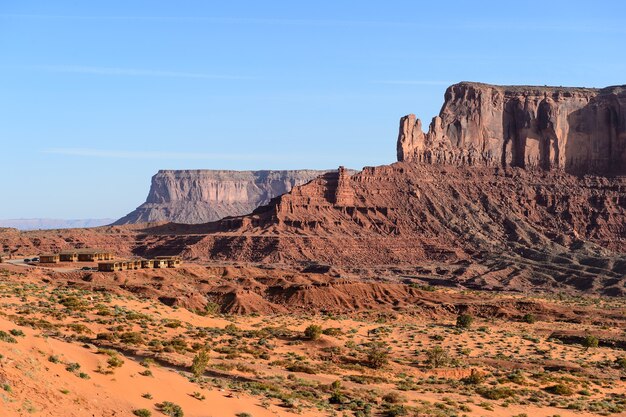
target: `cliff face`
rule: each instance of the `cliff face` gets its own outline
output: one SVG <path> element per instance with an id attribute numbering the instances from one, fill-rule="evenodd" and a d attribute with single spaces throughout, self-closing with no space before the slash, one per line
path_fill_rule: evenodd
<path id="1" fill-rule="evenodd" d="M 445 94 L 445 101 L 439 115 L 432 120 L 427 133 L 422 132 L 421 121 L 411 114 L 401 119 L 397 148 L 398 160 L 438 164 L 477 165 L 530 168 L 541 168 L 545 170 L 563 169 L 571 174 L 626 174 L 626 86 L 597 89 L 556 87 L 498 86 L 475 83 L 459 83 L 448 88 Z"/>
<path id="2" fill-rule="evenodd" d="M 150 190 L 146 202 L 113 224 L 118 225 L 136 223 L 166 221 L 178 223 L 193 224 L 215 221 L 224 217 L 243 215 L 251 212 L 260 205 L 266 204 L 273 198 L 290 191 L 294 186 L 303 184 L 326 172 L 314 170 L 256 171 L 198 170 L 162 170 L 153 176 Z"/>

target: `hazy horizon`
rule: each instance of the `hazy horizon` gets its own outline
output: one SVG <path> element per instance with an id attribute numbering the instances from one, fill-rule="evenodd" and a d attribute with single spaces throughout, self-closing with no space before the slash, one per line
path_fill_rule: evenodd
<path id="1" fill-rule="evenodd" d="M 94 3 L 25 1 L 0 4 L 0 49 L 4 59 L 0 66 L 3 88 L 0 104 L 3 159 L 0 170 L 5 196 L 0 207 L 0 219 L 37 218 L 77 219 L 119 218 L 143 203 L 152 177 L 159 169 L 325 169 L 344 165 L 355 169 L 394 162 L 398 119 L 413 112 L 427 125 L 442 105 L 446 86 L 463 80 L 500 84 L 551 85 L 601 87 L 625 83 L 626 58 L 621 55 L 626 35 L 626 4 L 614 0 L 591 4 L 580 1 L 530 2 L 518 7 L 500 2 L 425 4 L 410 2 L 324 2 L 307 5 L 290 2 L 212 4 L 199 1 L 180 3 L 152 1 Z"/>

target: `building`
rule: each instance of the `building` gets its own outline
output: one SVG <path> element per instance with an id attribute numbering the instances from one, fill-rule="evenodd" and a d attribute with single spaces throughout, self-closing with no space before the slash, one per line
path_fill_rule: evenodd
<path id="1" fill-rule="evenodd" d="M 151 260 L 152 264 L 153 264 L 153 268 L 166 268 L 168 267 L 168 263 L 167 260 L 163 259 L 155 259 Z"/>
<path id="2" fill-rule="evenodd" d="M 63 251 L 59 253 L 60 261 L 63 262 L 74 262 L 78 261 L 78 251 L 74 250 L 70 250 L 68 251 Z"/>
<path id="3" fill-rule="evenodd" d="M 39 256 L 39 262 L 42 263 L 58 263 L 60 259 L 59 254 L 42 254 L 40 255 Z"/>
<path id="4" fill-rule="evenodd" d="M 156 259 L 159 260 L 163 260 L 167 261 L 167 267 L 170 268 L 177 268 L 181 263 L 181 258 L 177 256 L 157 256 Z"/>
<path id="5" fill-rule="evenodd" d="M 121 271 L 126 268 L 126 262 L 124 261 L 104 261 L 98 263 L 98 271 L 103 272 L 108 272 Z"/>
<path id="6" fill-rule="evenodd" d="M 181 263 L 180 257 L 174 256 L 161 256 L 154 259 L 139 259 L 139 258 L 127 260 L 116 260 L 98 261 L 98 271 L 103 272 L 110 272 L 128 270 L 130 270 L 160 268 L 177 268 Z"/>
<path id="7" fill-rule="evenodd" d="M 127 267 L 126 265 L 126 269 L 130 270 L 134 270 L 139 269 L 142 267 L 142 263 L 141 260 L 137 259 L 134 259 L 126 261 Z"/>
<path id="8" fill-rule="evenodd" d="M 86 250 L 81 250 L 77 252 L 77 257 L 78 261 L 83 262 L 91 262 L 112 260 L 113 256 L 111 252 L 97 249 L 84 249 Z"/>

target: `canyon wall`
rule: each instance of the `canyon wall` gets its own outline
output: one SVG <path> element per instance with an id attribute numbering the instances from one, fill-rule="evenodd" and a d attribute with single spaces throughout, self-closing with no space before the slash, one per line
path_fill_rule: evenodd
<path id="1" fill-rule="evenodd" d="M 115 222 L 116 225 L 164 221 L 188 224 L 203 223 L 218 220 L 224 217 L 243 215 L 251 212 L 260 205 L 266 204 L 273 198 L 290 191 L 294 186 L 304 184 L 327 171 L 313 170 L 290 170 L 274 171 L 270 170 L 250 171 L 205 170 L 162 170 L 153 176 L 149 193 L 145 203 L 132 212 Z"/>
<path id="2" fill-rule="evenodd" d="M 433 119 L 426 133 L 422 131 L 421 121 L 412 114 L 401 118 L 397 149 L 398 160 L 437 164 L 477 165 L 530 168 L 541 168 L 545 170 L 563 169 L 571 174 L 626 174 L 626 86 L 619 86 L 600 89 L 557 87 L 501 86 L 463 82 L 449 87 L 445 94 L 445 101 L 439 115 Z"/>

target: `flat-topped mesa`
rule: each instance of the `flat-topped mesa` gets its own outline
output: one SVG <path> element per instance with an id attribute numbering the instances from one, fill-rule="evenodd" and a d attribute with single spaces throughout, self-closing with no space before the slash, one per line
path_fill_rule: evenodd
<path id="1" fill-rule="evenodd" d="M 401 118 L 397 147 L 398 160 L 435 164 L 476 165 L 551 169 L 561 169 L 574 174 L 626 174 L 626 86 L 609 87 L 602 89 L 558 87 L 502 86 L 463 82 L 451 86 L 446 90 L 444 103 L 438 117 L 433 118 L 427 133 L 422 132 L 421 121 L 412 114 Z"/>
<path id="2" fill-rule="evenodd" d="M 115 225 L 167 221 L 179 223 L 194 224 L 218 220 L 224 217 L 244 215 L 251 212 L 257 207 L 267 203 L 273 198 L 290 191 L 294 186 L 301 185 L 327 172 L 323 170 L 271 170 L 249 171 L 214 170 L 160 170 L 153 178 L 146 202 L 124 217 L 118 220 Z"/>

